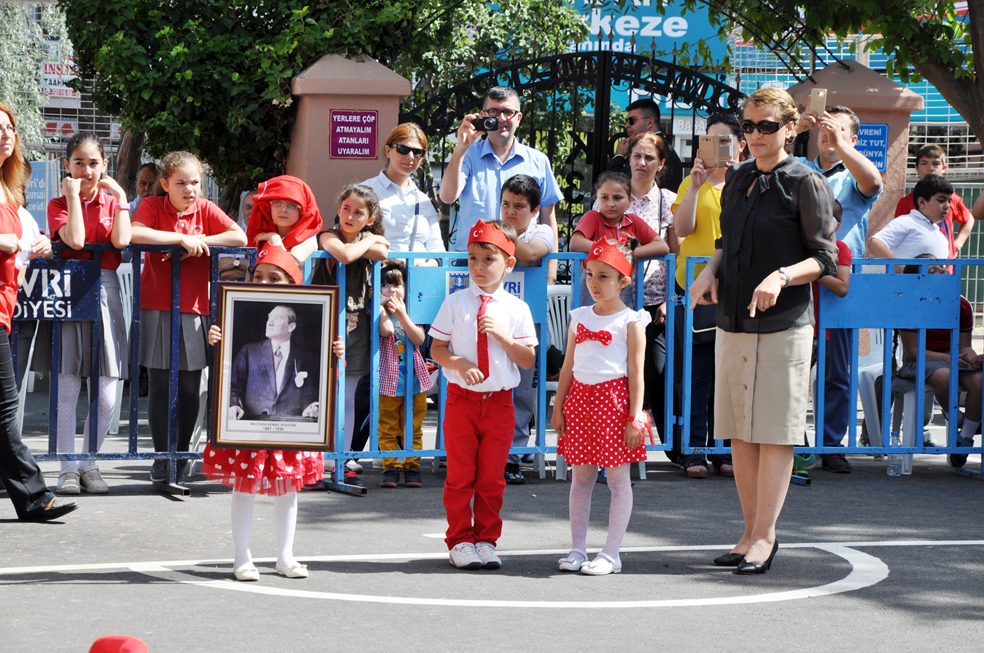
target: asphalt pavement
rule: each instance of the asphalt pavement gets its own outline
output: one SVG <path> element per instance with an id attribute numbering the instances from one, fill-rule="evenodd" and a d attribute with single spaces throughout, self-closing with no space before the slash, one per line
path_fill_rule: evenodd
<path id="1" fill-rule="evenodd" d="M 984 635 L 984 482 L 955 475 L 940 456 L 917 456 L 913 476 L 889 478 L 884 463 L 865 456 L 849 456 L 854 472 L 845 476 L 814 469 L 810 487 L 791 486 L 777 531 L 781 547 L 768 575 L 743 578 L 710 563 L 741 535 L 742 523 L 733 478 L 688 479 L 660 454 L 651 456 L 646 480 L 634 483 L 634 514 L 624 541 L 620 576 L 590 577 L 557 571 L 557 561 L 570 547 L 566 482 L 527 473 L 528 484 L 506 487 L 499 571 L 460 571 L 450 566 L 443 538 L 442 470 L 425 463 L 423 489 L 378 489 L 381 471 L 370 466 L 362 475 L 370 491 L 364 498 L 323 491 L 301 493 L 294 552 L 311 571 L 309 579 L 286 579 L 274 573 L 275 539 L 270 498 L 257 498 L 251 547 L 262 577 L 258 583 L 236 583 L 231 574 L 230 491 L 199 476 L 190 482 L 190 497 L 164 495 L 148 481 L 149 462 L 125 461 L 100 463 L 111 494 L 79 497 L 80 509 L 54 524 L 17 523 L 10 502 L 0 501 L 0 652 L 83 651 L 101 634 L 126 633 L 145 640 L 154 652 L 347 650 L 354 651 L 482 651 L 747 650 L 980 651 Z M 39 392 L 29 400 L 25 432 L 33 451 L 45 448 L 47 396 Z M 609 491 L 597 484 L 587 545 L 595 551 L 604 543 Z M 52 487 L 57 481 L 57 462 L 42 463 Z M 119 435 L 106 443 L 109 450 L 126 446 Z"/>

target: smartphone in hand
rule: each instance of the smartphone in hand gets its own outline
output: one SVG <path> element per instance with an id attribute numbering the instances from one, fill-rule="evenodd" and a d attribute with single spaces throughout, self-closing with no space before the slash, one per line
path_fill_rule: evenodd
<path id="1" fill-rule="evenodd" d="M 825 111 L 827 95 L 827 89 L 823 88 L 813 88 L 811 93 L 809 110 L 815 113 L 818 118 L 823 116 Z"/>

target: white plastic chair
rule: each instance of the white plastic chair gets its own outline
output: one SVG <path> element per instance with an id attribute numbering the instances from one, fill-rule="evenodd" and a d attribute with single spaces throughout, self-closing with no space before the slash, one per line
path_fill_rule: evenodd
<path id="1" fill-rule="evenodd" d="M 133 272 L 132 263 L 124 262 L 117 269 L 117 275 L 120 281 L 122 306 L 127 335 L 130 333 L 133 311 Z M 123 382 L 117 384 L 118 389 L 116 403 L 116 408 L 108 432 L 115 435 L 119 433 L 119 426 L 122 410 Z M 131 384 L 139 379 L 139 362 L 130 361 Z"/>
<path id="2" fill-rule="evenodd" d="M 858 388 L 864 415 L 864 419 L 872 446 L 881 446 L 882 429 L 881 424 L 879 381 L 883 375 L 883 353 L 884 335 L 882 329 L 869 329 L 871 347 L 869 353 L 859 357 L 858 376 Z M 916 432 L 915 423 L 916 405 L 915 380 L 895 378 L 892 381 L 891 399 L 892 403 L 892 431 L 899 431 L 902 426 L 902 446 L 913 447 L 916 441 Z M 927 382 L 924 389 L 924 427 L 931 421 L 934 403 L 934 388 Z M 903 459 L 903 474 L 910 475 L 912 470 L 912 454 L 904 454 Z"/>

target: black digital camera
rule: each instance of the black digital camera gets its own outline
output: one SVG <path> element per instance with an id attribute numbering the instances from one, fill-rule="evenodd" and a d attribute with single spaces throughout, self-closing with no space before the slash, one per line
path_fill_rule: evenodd
<path id="1" fill-rule="evenodd" d="M 472 120 L 472 123 L 476 131 L 485 132 L 493 132 L 499 130 L 499 122 L 496 117 L 486 116 L 480 116 Z"/>

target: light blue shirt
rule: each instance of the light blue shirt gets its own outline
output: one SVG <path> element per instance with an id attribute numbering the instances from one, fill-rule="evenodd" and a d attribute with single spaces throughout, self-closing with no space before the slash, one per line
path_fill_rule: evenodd
<path id="1" fill-rule="evenodd" d="M 463 158 L 461 175 L 465 182 L 459 201 L 459 207 L 455 231 L 454 251 L 467 251 L 467 235 L 478 220 L 500 219 L 501 190 L 503 183 L 517 174 L 525 174 L 537 181 L 541 190 L 541 211 L 562 200 L 563 196 L 553 173 L 546 155 L 515 140 L 513 148 L 504 162 L 500 162 L 487 139 L 470 147 Z"/>
<path id="2" fill-rule="evenodd" d="M 836 235 L 837 239 L 843 241 L 851 250 L 853 258 L 863 258 L 865 253 L 865 240 L 868 229 L 868 216 L 871 208 L 882 192 L 882 187 L 874 196 L 868 197 L 864 196 L 857 187 L 857 182 L 842 161 L 823 172 L 819 165 L 819 157 L 811 161 L 801 157 L 795 158 L 823 176 L 830 186 L 835 199 L 840 203 L 842 210 L 840 225 Z"/>

